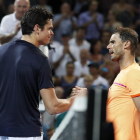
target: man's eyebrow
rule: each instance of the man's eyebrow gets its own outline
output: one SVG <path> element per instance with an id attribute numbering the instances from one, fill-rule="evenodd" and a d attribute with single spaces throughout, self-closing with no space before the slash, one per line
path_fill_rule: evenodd
<path id="1" fill-rule="evenodd" d="M 52 29 L 55 27 L 51 26 L 48 28 Z"/>
<path id="2" fill-rule="evenodd" d="M 116 41 L 114 40 L 110 40 L 109 43 L 114 43 Z"/>

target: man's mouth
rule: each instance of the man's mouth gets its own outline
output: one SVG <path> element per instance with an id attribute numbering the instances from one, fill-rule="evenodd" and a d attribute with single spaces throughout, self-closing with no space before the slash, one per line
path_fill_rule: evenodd
<path id="1" fill-rule="evenodd" d="M 115 52 L 112 51 L 110 51 L 109 54 L 111 55 Z"/>

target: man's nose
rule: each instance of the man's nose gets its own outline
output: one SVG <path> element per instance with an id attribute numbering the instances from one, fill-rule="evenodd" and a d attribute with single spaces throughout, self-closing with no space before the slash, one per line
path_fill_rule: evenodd
<path id="1" fill-rule="evenodd" d="M 110 48 L 110 44 L 108 44 L 106 48 L 109 49 Z"/>

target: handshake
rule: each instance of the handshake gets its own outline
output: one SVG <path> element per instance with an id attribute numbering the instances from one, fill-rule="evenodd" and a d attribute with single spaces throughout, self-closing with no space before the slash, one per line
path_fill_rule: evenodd
<path id="1" fill-rule="evenodd" d="M 70 97 L 77 96 L 82 96 L 87 95 L 87 88 L 83 88 L 76 86 L 76 87 L 72 89 L 72 93 L 71 93 Z"/>

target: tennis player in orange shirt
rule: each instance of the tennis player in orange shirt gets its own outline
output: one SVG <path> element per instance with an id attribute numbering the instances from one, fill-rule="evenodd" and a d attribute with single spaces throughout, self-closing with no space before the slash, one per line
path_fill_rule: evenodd
<path id="1" fill-rule="evenodd" d="M 119 64 L 120 68 L 120 72 L 117 76 L 110 88 L 109 91 L 107 103 L 107 120 L 108 122 L 112 122 L 114 127 L 115 140 L 140 140 L 139 116 L 140 108 L 140 67 L 135 61 L 135 52 L 138 51 L 138 37 L 137 33 L 133 30 L 129 28 L 117 28 L 113 35 L 112 35 L 108 45 L 107 48 L 108 49 L 111 56 L 112 61 L 120 63 Z"/>

